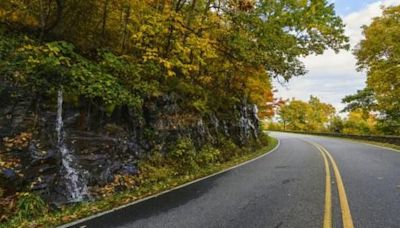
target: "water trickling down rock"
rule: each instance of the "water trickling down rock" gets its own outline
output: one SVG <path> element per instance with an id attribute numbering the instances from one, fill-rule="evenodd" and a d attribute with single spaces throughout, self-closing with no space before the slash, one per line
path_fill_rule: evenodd
<path id="1" fill-rule="evenodd" d="M 242 143 L 244 143 L 252 137 L 256 139 L 258 138 L 258 131 L 259 129 L 258 124 L 259 120 L 258 115 L 258 107 L 255 105 L 248 105 L 246 104 L 240 107 L 240 116 L 239 121 L 240 135 Z M 253 134 L 252 136 L 250 135 Z"/>
<path id="2" fill-rule="evenodd" d="M 138 113 L 126 107 L 120 107 L 115 109 L 112 115 L 106 115 L 103 108 L 95 102 L 82 99 L 78 106 L 65 101 L 61 90 L 56 98 L 56 110 L 52 100 L 31 99 L 26 105 L 26 94 L 20 93 L 17 98 L 10 95 L 2 96 L 0 111 L 0 136 L 12 138 L 23 132 L 32 132 L 32 138 L 26 148 L 12 150 L 7 154 L 13 159 L 21 160 L 21 171 L 24 175 L 16 181 L 10 178 L 14 185 L 29 189 L 39 195 L 49 203 L 62 204 L 88 199 L 90 189 L 90 199 L 95 199 L 102 196 L 95 190 L 113 181 L 116 175 L 137 175 L 139 171 L 137 167 L 138 161 L 154 150 L 168 153 L 168 149 L 183 137 L 191 139 L 197 148 L 207 144 L 219 145 L 225 137 L 238 145 L 244 145 L 258 138 L 259 128 L 259 120 L 257 116 L 257 107 L 245 100 L 228 110 L 220 110 L 204 115 L 182 108 L 182 98 L 176 94 L 171 94 L 148 100 L 143 104 L 143 113 Z M 16 89 L 10 87 L 7 91 L 15 93 Z M 10 188 L 9 194 L 18 190 Z"/>
<path id="3" fill-rule="evenodd" d="M 57 140 L 57 147 L 61 154 L 62 166 L 61 171 L 64 178 L 66 189 L 67 190 L 66 195 L 67 199 L 71 202 L 81 201 L 88 197 L 88 193 L 86 184 L 84 180 L 76 168 L 74 162 L 74 158 L 71 152 L 67 147 L 65 141 L 65 133 L 63 127 L 63 119 L 62 115 L 63 109 L 63 94 L 61 90 L 58 91 L 57 108 L 57 118 L 56 122 Z"/>

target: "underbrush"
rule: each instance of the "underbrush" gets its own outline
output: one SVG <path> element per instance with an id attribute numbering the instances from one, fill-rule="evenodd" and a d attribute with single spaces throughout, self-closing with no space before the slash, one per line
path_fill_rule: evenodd
<path id="1" fill-rule="evenodd" d="M 49 210 L 47 205 L 36 195 L 29 193 L 22 193 L 18 198 L 14 215 L 4 223 L 0 224 L 0 227 L 44 227 L 53 226 L 65 223 L 126 204 L 161 192 L 174 187 L 228 168 L 246 161 L 265 153 L 269 151 L 277 145 L 277 140 L 262 134 L 259 140 L 251 143 L 245 147 L 239 147 L 229 140 L 223 139 L 216 145 L 205 145 L 201 148 L 196 149 L 193 143 L 190 139 L 186 138 L 181 139 L 165 154 L 158 151 L 154 151 L 148 156 L 139 162 L 139 174 L 135 176 L 116 176 L 113 182 L 98 189 L 91 189 L 102 197 L 90 202 L 84 202 L 71 205 L 66 205 L 58 210 Z"/>

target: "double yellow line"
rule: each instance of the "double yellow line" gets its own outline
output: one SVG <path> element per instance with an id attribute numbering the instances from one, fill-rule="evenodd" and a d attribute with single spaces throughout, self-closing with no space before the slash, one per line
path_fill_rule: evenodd
<path id="1" fill-rule="evenodd" d="M 331 175 L 330 168 L 328 160 L 331 162 L 335 177 L 337 185 L 340 205 L 341 207 L 342 220 L 343 224 L 343 228 L 354 228 L 353 222 L 344 186 L 343 181 L 340 174 L 339 169 L 335 161 L 329 152 L 324 148 L 320 145 L 312 142 L 308 142 L 315 147 L 320 151 L 324 161 L 326 177 L 325 184 L 325 204 L 324 213 L 323 228 L 332 228 L 332 204 L 331 181 Z"/>

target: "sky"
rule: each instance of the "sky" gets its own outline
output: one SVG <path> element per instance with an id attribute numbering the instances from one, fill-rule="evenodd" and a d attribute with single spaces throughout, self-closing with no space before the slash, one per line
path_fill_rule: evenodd
<path id="1" fill-rule="evenodd" d="M 308 71 L 306 75 L 291 79 L 290 81 L 282 86 L 278 81 L 273 81 L 274 86 L 278 91 L 275 97 L 290 98 L 295 98 L 307 101 L 311 95 L 319 97 L 322 101 L 334 105 L 337 111 L 343 110 L 344 105 L 340 102 L 344 96 L 356 93 L 360 89 L 365 88 L 366 72 L 356 72 L 356 60 L 351 51 L 342 51 L 336 55 L 332 50 L 328 50 L 323 55 L 311 56 L 302 59 Z M 346 26 L 346 34 L 350 39 L 351 50 L 363 38 L 362 33 L 361 26 L 370 24 L 373 18 L 382 14 L 381 6 L 400 5 L 400 0 L 329 0 L 329 2 L 334 3 L 337 15 L 341 16 Z"/>

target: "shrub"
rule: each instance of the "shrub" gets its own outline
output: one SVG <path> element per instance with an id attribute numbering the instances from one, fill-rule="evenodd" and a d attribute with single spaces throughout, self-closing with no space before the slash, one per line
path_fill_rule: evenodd
<path id="1" fill-rule="evenodd" d="M 220 147 L 222 152 L 220 153 L 219 160 L 222 162 L 227 161 L 234 157 L 235 157 L 239 154 L 240 150 L 238 147 L 232 140 L 224 138 L 225 139 L 221 139 L 219 147 Z"/>
<path id="2" fill-rule="evenodd" d="M 160 163 L 156 163 L 159 165 L 157 165 L 148 160 L 144 161 L 140 161 L 139 166 L 140 173 L 138 177 L 139 181 L 141 184 L 146 183 L 150 183 L 162 181 L 170 177 L 174 174 L 174 170 L 171 167 L 167 166 L 161 166 Z"/>
<path id="3" fill-rule="evenodd" d="M 157 151 L 152 151 L 150 156 L 145 159 L 145 161 L 155 167 L 161 167 L 166 165 L 166 161 L 165 157 L 161 152 Z"/>
<path id="4" fill-rule="evenodd" d="M 219 162 L 219 160 L 221 152 L 220 150 L 210 145 L 205 145 L 199 152 L 197 155 L 196 161 L 200 167 L 205 167 L 209 165 L 210 163 L 214 163 Z"/>
<path id="5" fill-rule="evenodd" d="M 183 138 L 179 140 L 178 140 L 177 144 L 171 148 L 171 149 L 168 154 L 168 157 L 170 161 L 174 164 L 176 164 L 176 172 L 179 174 L 188 174 L 199 169 L 199 167 L 196 161 L 197 156 L 195 147 L 191 139 L 187 138 Z"/>
<path id="6" fill-rule="evenodd" d="M 17 217 L 21 219 L 32 219 L 44 214 L 48 211 L 47 206 L 43 200 L 37 195 L 32 193 L 24 192 L 26 193 L 20 193 L 18 196 L 17 204 L 16 205 Z"/>

